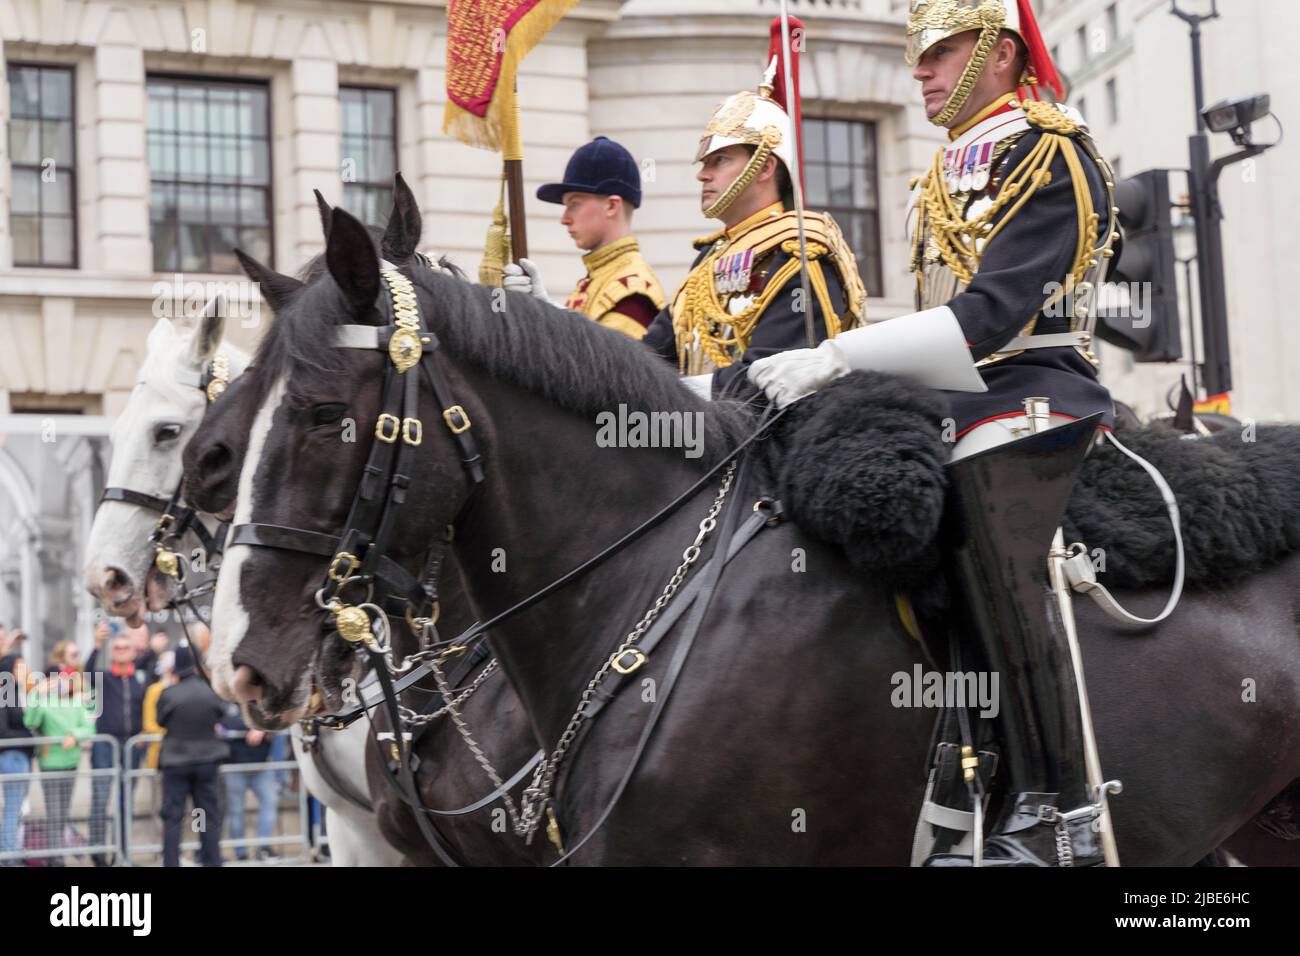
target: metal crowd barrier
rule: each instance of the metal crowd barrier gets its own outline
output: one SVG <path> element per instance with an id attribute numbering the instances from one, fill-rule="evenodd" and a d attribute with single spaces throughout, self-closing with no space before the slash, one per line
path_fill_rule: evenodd
<path id="1" fill-rule="evenodd" d="M 291 758 L 283 761 L 263 761 L 251 763 L 222 763 L 219 767 L 219 796 L 223 809 L 221 816 L 222 837 L 219 843 L 224 859 L 226 850 L 245 850 L 251 853 L 262 847 L 298 847 L 301 859 L 307 859 L 312 851 L 307 804 L 308 792 L 300 780 L 295 799 L 298 825 L 295 833 L 280 833 L 262 839 L 255 835 L 237 839 L 227 837 L 229 815 L 236 810 L 226 805 L 226 777 L 231 773 L 253 774 L 267 772 L 278 776 L 281 771 L 297 774 L 297 762 Z M 133 840 L 130 834 L 126 836 L 123 858 L 134 863 L 136 858 L 147 855 L 160 860 L 162 852 L 161 834 L 162 826 L 158 805 L 161 799 L 162 768 L 140 767 L 124 771 L 127 781 L 152 780 L 155 790 L 154 810 L 146 819 L 155 827 L 156 839 L 146 842 Z M 139 748 L 163 740 L 164 734 L 141 734 L 128 739 L 127 748 Z M 180 848 L 182 854 L 196 852 L 200 845 L 198 839 L 183 839 Z M 275 780 L 277 830 L 283 821 L 279 781 Z M 245 815 L 245 834 L 249 832 L 247 789 L 240 793 L 243 805 L 237 810 Z M 225 859 L 224 862 L 238 864 L 244 862 Z M 273 736 L 283 732 L 267 733 Z"/>
<path id="2" fill-rule="evenodd" d="M 134 865 L 143 857 L 155 863 L 161 860 L 161 769 L 144 766 L 148 745 L 163 740 L 163 734 L 141 734 L 126 740 L 126 754 L 139 750 L 138 767 L 124 767 L 122 745 L 111 735 L 96 734 L 78 744 L 83 753 L 75 770 L 41 771 L 34 756 L 26 772 L 0 773 L 0 826 L 16 817 L 15 848 L 0 847 L 0 865 L 60 865 L 79 857 L 89 864 L 93 855 L 113 856 L 118 864 Z M 224 862 L 239 865 L 242 861 L 229 860 L 227 851 L 245 850 L 251 859 L 259 848 L 298 848 L 298 854 L 283 857 L 290 862 L 303 862 L 311 857 L 315 835 L 308 813 L 308 792 L 300 780 L 288 813 L 281 797 L 282 776 L 299 772 L 295 759 L 219 765 L 218 794 L 222 809 L 220 846 Z M 258 774 L 274 773 L 275 832 L 264 838 L 256 835 L 256 821 L 249 821 L 247 786 L 241 792 L 241 807 L 228 807 L 226 780 L 230 773 Z M 17 748 L 38 750 L 46 744 L 61 745 L 63 737 L 0 739 L 0 753 Z M 88 767 L 88 744 L 107 743 L 112 751 L 113 767 L 95 769 Z M 238 840 L 227 837 L 229 815 L 235 811 L 245 815 L 244 837 Z M 118 809 L 123 785 L 129 794 L 127 827 L 120 826 Z M 182 839 L 182 855 L 199 849 L 198 839 Z M 51 809 L 55 809 L 54 826 L 62 825 L 57 835 L 51 833 Z M 284 833 L 287 819 L 296 816 L 296 827 Z M 102 781 L 107 793 L 94 794 L 96 781 Z M 11 800 L 21 804 L 18 813 L 10 809 Z M 145 807 L 141 812 L 141 794 L 146 794 Z"/>
<path id="3" fill-rule="evenodd" d="M 64 737 L 43 737 L 0 739 L 0 751 L 32 748 L 36 754 L 30 759 L 28 771 L 0 773 L 0 820 L 13 820 L 12 799 L 22 804 L 16 823 L 16 848 L 7 849 L 0 842 L 0 864 L 20 865 L 25 861 L 44 861 L 36 865 L 62 864 L 69 857 L 116 853 L 118 849 L 117 827 L 109 824 L 110 813 L 115 821 L 120 784 L 120 743 L 110 735 L 96 734 L 77 744 L 83 754 L 76 769 L 60 771 L 39 770 L 39 750 L 46 745 L 61 745 Z M 84 770 L 80 764 L 85 761 L 86 744 L 105 743 L 112 748 L 114 767 Z M 96 780 L 105 780 L 109 789 L 100 820 L 90 816 L 95 802 L 93 792 Z M 60 810 L 54 817 L 55 832 L 51 832 L 50 800 Z M 28 811 L 38 798 L 43 812 L 40 817 Z M 97 832 L 107 838 L 99 843 L 91 842 Z M 77 823 L 85 823 L 87 833 L 78 828 Z M 77 787 L 81 780 L 88 781 L 84 788 Z"/>

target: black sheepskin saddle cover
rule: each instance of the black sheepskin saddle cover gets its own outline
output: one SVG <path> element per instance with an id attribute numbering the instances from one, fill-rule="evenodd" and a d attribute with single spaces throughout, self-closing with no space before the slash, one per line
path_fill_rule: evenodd
<path id="1" fill-rule="evenodd" d="M 943 517 L 950 444 L 942 439 L 947 404 L 942 394 L 881 373 L 854 372 L 798 403 L 781 420 L 773 437 L 771 459 L 790 518 L 815 537 L 843 548 L 853 567 L 902 590 L 925 584 L 942 563 L 935 543 Z M 1126 428 L 1116 435 L 1132 451 L 1151 462 L 1169 482 L 1179 504 L 1189 587 L 1225 585 L 1267 567 L 1300 548 L 1300 426 L 1278 425 L 1190 440 L 1161 427 Z M 1063 522 L 1067 542 L 1079 541 L 1106 556 L 1102 583 L 1120 589 L 1152 587 L 1172 581 L 1175 557 L 1174 535 L 1160 492 L 1142 468 L 1105 441 L 1086 458 Z"/>

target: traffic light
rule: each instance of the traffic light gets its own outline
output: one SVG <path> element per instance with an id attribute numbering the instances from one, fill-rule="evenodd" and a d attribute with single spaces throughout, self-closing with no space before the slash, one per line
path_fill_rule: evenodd
<path id="1" fill-rule="evenodd" d="M 1115 194 L 1123 235 L 1122 246 L 1108 280 L 1127 290 L 1127 305 L 1100 310 L 1096 334 L 1106 342 L 1134 352 L 1138 362 L 1170 362 L 1182 358 L 1181 331 L 1175 262 L 1168 170 L 1148 170 L 1117 184 Z M 1125 298 L 1122 294 L 1107 296 L 1112 301 Z"/>

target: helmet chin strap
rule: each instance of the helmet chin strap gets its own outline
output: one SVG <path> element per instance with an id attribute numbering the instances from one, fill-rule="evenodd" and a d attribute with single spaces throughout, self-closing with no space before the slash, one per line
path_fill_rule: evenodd
<path id="1" fill-rule="evenodd" d="M 967 103 L 982 72 L 996 44 L 1004 24 L 1004 18 L 1000 12 L 986 14 L 982 13 L 983 25 L 980 29 L 980 35 L 964 71 L 940 112 L 929 119 L 934 125 L 947 128 Z"/>
<path id="2" fill-rule="evenodd" d="M 761 141 L 743 170 L 725 191 L 711 206 L 703 211 L 706 218 L 719 218 L 744 191 L 753 183 L 776 146 L 780 144 L 780 132 L 773 127 L 769 127 L 763 131 Z"/>

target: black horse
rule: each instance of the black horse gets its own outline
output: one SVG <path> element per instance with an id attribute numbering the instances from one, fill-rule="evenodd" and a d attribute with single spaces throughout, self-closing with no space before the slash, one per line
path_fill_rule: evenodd
<path id="1" fill-rule="evenodd" d="M 249 429 L 264 395 L 256 363 L 228 389 L 221 402 L 210 406 L 195 440 L 185 450 L 187 500 L 201 510 L 229 517 L 237 501 L 239 475 L 247 448 Z M 465 807 L 494 788 L 445 715 L 432 723 L 418 739 L 421 762 L 415 778 L 426 807 L 448 809 Z M 486 677 L 462 708 L 477 732 L 477 741 L 507 774 L 526 764 L 538 749 L 521 705 L 508 681 L 498 672 Z M 511 834 L 500 800 L 470 814 L 433 818 L 434 825 L 463 860 L 494 864 L 543 864 L 555 859 L 555 852 L 543 841 L 527 846 Z M 390 844 L 403 851 L 413 865 L 436 865 L 439 857 L 424 839 L 397 790 L 388 782 L 382 754 L 373 737 L 367 752 L 367 788 L 381 829 Z M 422 220 L 410 189 L 399 174 L 395 181 L 393 209 L 386 229 L 367 228 L 383 257 L 404 266 L 413 266 L 422 230 Z M 241 254 L 240 263 L 278 317 L 304 288 L 326 274 L 323 254 L 306 263 L 297 278 L 280 274 Z M 459 632 L 476 620 L 453 554 L 447 557 L 439 584 L 443 628 Z M 267 329 L 259 348 L 262 363 L 282 361 L 284 326 L 277 320 Z M 441 702 L 428 678 L 406 693 L 404 702 L 414 710 L 433 709 Z M 398 660 L 415 649 L 414 639 L 399 620 L 393 627 Z M 392 732 L 387 713 L 381 708 L 370 715 L 376 735 Z M 476 682 L 489 662 L 480 660 L 458 683 L 463 686 Z M 326 238 L 333 212 L 317 194 Z M 444 259 L 439 266 L 457 275 L 455 267 Z M 523 785 L 512 788 L 517 797 Z"/>
<path id="2" fill-rule="evenodd" d="M 906 863 L 933 714 L 893 706 L 891 677 L 924 662 L 921 649 L 896 622 L 893 589 L 852 569 L 839 551 L 789 522 L 760 532 L 725 568 L 692 654 L 621 798 L 609 808 L 675 651 L 671 636 L 593 723 L 560 776 L 558 825 L 570 847 L 600 826 L 574 859 L 582 863 Z M 473 493 L 427 394 L 420 396 L 428 431 L 414 464 L 412 488 L 389 556 L 415 570 L 443 528 L 456 524 L 455 548 L 474 606 L 488 615 L 512 605 L 588 557 L 691 484 L 753 425 L 749 415 L 697 401 L 634 342 L 522 296 L 476 287 L 444 275 L 413 269 L 421 313 L 444 347 L 435 360 L 471 420 L 486 462 L 487 482 Z M 1288 557 L 1226 592 L 1192 592 L 1167 624 L 1141 637 L 1119 630 L 1088 604 L 1077 605 L 1100 748 L 1107 775 L 1124 780 L 1125 794 L 1112 803 L 1121 857 L 1126 864 L 1188 864 L 1202 857 L 1250 819 L 1300 774 L 1299 558 Z M 257 361 L 264 397 L 253 427 L 240 508 L 247 520 L 336 533 L 342 528 L 370 447 L 365 428 L 356 443 L 339 442 L 340 420 L 375 421 L 386 356 L 330 347 L 334 326 L 376 322 L 380 279 L 373 242 L 358 222 L 336 210 L 325 256 L 331 278 L 304 289 L 278 319 L 284 348 Z M 592 675 L 660 593 L 718 489 L 711 485 L 640 540 L 549 599 L 492 630 L 493 648 L 521 699 L 537 741 L 558 741 Z M 325 562 L 306 556 L 257 548 L 235 563 L 237 600 L 214 620 L 214 653 L 224 653 L 258 719 L 272 726 L 301 710 L 313 678 L 335 700 L 351 659 L 321 637 L 321 613 L 314 600 Z M 677 449 L 609 449 L 596 442 L 597 416 L 618 410 L 701 415 L 705 454 L 694 460 Z M 734 492 L 748 500 L 776 489 L 762 468 Z M 1154 610 L 1162 594 L 1123 594 L 1139 612 Z M 1240 689 L 1248 677 L 1260 691 L 1247 703 Z"/>

